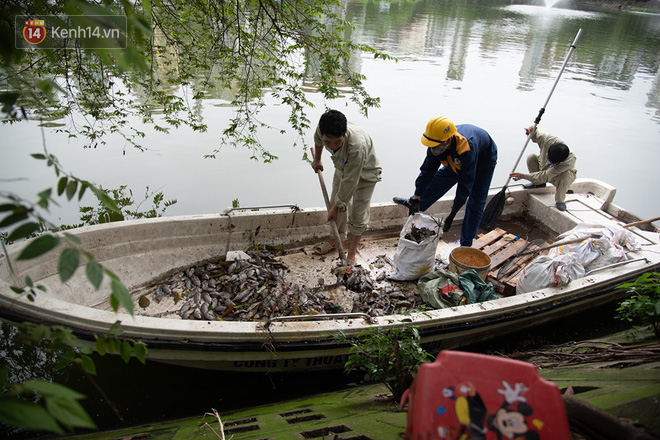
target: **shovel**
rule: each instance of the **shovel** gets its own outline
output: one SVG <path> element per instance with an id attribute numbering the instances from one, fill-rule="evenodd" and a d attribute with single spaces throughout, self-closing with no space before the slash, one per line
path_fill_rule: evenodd
<path id="1" fill-rule="evenodd" d="M 338 251 L 339 257 L 343 266 L 348 266 L 346 255 L 344 251 L 336 223 L 333 218 L 330 221 L 331 231 L 334 237 Z M 317 171 L 317 173 L 325 202 L 327 211 L 329 212 L 332 206 L 329 197 L 321 169 Z"/>
<path id="2" fill-rule="evenodd" d="M 660 220 L 660 216 L 644 220 L 634 222 L 623 225 L 623 228 L 627 228 L 651 223 Z"/>
<path id="3" fill-rule="evenodd" d="M 511 177 L 509 176 L 506 181 L 500 192 L 493 196 L 484 209 L 480 226 L 484 230 L 489 231 L 493 229 L 497 223 L 502 213 L 506 198 L 506 193 Z M 525 143 L 511 172 L 514 173 L 533 135 L 535 129 L 540 122 L 541 118 L 545 111 L 550 99 L 565 68 L 581 34 L 582 30 L 580 28 L 570 47 L 562 66 L 550 92 L 543 106 L 540 110 L 533 124 L 534 129 L 529 132 Z"/>

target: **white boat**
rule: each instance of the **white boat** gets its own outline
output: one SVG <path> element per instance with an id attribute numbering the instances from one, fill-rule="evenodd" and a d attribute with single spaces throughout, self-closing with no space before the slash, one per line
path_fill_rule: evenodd
<path id="1" fill-rule="evenodd" d="M 431 352 L 459 347 L 497 337 L 622 298 L 626 292 L 614 287 L 660 267 L 660 242 L 658 229 L 651 225 L 627 228 L 639 242 L 639 249 L 627 252 L 627 261 L 592 272 L 561 287 L 551 287 L 481 303 L 377 317 L 361 313 L 325 314 L 275 318 L 268 321 L 184 320 L 173 311 L 135 307 L 134 317 L 122 310 L 114 313 L 109 305 L 110 287 L 106 280 L 99 290 L 92 288 L 81 267 L 64 285 L 58 280 L 58 249 L 32 260 L 15 261 L 26 243 L 12 244 L 0 258 L 0 318 L 10 322 L 28 321 L 69 326 L 81 339 L 93 341 L 93 335 L 106 334 L 114 322 L 121 321 L 123 337 L 141 340 L 148 344 L 148 360 L 208 369 L 263 372 L 287 372 L 343 368 L 350 348 L 335 338 L 341 333 L 350 338 L 373 326 L 384 330 L 398 326 L 417 326 L 425 348 Z M 291 250 L 279 259 L 291 269 L 285 275 L 291 283 L 317 283 L 320 276 L 326 284 L 333 283 L 332 268 L 337 265 L 336 255 L 314 256 L 308 252 L 309 246 L 328 236 L 325 208 L 299 209 L 295 206 L 228 210 L 223 213 L 125 221 L 69 230 L 95 259 L 118 275 L 133 294 L 137 305 L 140 288 L 168 273 L 188 267 L 193 263 L 221 258 L 231 251 L 240 251 L 255 243 L 280 246 Z M 567 200 L 568 210 L 563 213 L 554 207 L 554 191 L 552 187 L 530 191 L 518 186 L 512 186 L 501 218 L 522 218 L 542 224 L 553 237 L 587 222 L 624 225 L 641 219 L 613 203 L 615 188 L 597 180 L 577 179 Z M 358 262 L 365 267 L 378 255 L 392 257 L 396 249 L 399 233 L 408 216 L 407 210 L 392 203 L 372 205 L 369 235 L 365 237 Z M 11 291 L 10 286 L 22 286 L 26 276 L 48 288 L 31 301 Z M 453 199 L 444 197 L 427 212 L 440 217 L 449 211 Z M 447 243 L 441 238 L 437 254 L 443 261 L 456 243 Z M 460 229 L 462 211 L 455 220 L 453 228 Z M 402 283 L 416 289 L 415 282 Z"/>

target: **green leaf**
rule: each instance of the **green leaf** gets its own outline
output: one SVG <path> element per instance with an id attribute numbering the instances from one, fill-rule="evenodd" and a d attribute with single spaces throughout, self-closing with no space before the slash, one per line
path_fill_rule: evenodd
<path id="1" fill-rule="evenodd" d="M 97 337 L 95 342 L 96 348 L 97 353 L 102 356 L 104 356 L 107 352 L 108 351 L 107 346 L 107 342 L 105 338 L 103 337 Z"/>
<path id="2" fill-rule="evenodd" d="M 83 399 L 85 396 L 67 387 L 60 384 L 41 380 L 29 380 L 22 383 L 26 388 L 33 391 L 36 391 L 44 396 L 57 397 L 67 399 Z"/>
<path id="3" fill-rule="evenodd" d="M 131 344 L 127 341 L 123 341 L 121 345 L 121 350 L 120 354 L 122 359 L 125 363 L 129 363 L 131 356 Z"/>
<path id="4" fill-rule="evenodd" d="M 145 16 L 150 17 L 151 15 L 151 0 L 142 0 L 142 6 L 144 10 Z M 151 29 L 146 29 L 149 30 Z"/>
<path id="5" fill-rule="evenodd" d="M 10 235 L 8 236 L 7 241 L 14 241 L 20 239 L 25 238 L 29 236 L 37 230 L 39 229 L 39 224 L 33 222 L 29 222 L 21 225 L 14 229 Z"/>
<path id="6" fill-rule="evenodd" d="M 136 358 L 143 364 L 147 363 L 146 362 L 147 351 L 147 345 L 144 343 L 140 341 L 136 342 L 135 343 L 133 348 Z"/>
<path id="7" fill-rule="evenodd" d="M 59 422 L 68 427 L 96 428 L 96 426 L 90 417 L 79 403 L 75 400 L 53 397 L 55 398 L 46 398 L 46 408 Z"/>
<path id="8" fill-rule="evenodd" d="M 1 204 L 0 207 L 0 212 L 13 211 L 18 207 L 19 207 L 18 205 L 10 204 Z"/>
<path id="9" fill-rule="evenodd" d="M 78 195 L 78 200 L 80 201 L 82 198 L 86 190 L 89 186 L 88 183 L 83 181 L 81 183 Z"/>
<path id="10" fill-rule="evenodd" d="M 86 274 L 88 279 L 97 290 L 100 286 L 103 279 L 103 270 L 100 264 L 95 261 L 89 261 L 86 266 Z"/>
<path id="11" fill-rule="evenodd" d="M 47 200 L 51 198 L 52 193 L 52 189 L 50 188 L 47 189 L 39 193 L 38 194 L 39 198 L 43 200 Z"/>
<path id="12" fill-rule="evenodd" d="M 35 153 L 37 154 L 31 154 L 32 157 L 36 159 L 42 160 L 46 160 L 47 158 L 48 157 L 43 154 Z"/>
<path id="13" fill-rule="evenodd" d="M 0 398 L 0 422 L 8 425 L 28 428 L 33 430 L 48 431 L 60 434 L 64 433 L 63 429 L 59 426 L 53 417 L 40 405 L 14 398 L 4 396 Z"/>
<path id="14" fill-rule="evenodd" d="M 66 176 L 64 176 L 59 180 L 57 190 L 57 194 L 61 196 L 64 192 L 67 187 L 68 179 Z"/>
<path id="15" fill-rule="evenodd" d="M 0 228 L 2 228 L 22 221 L 28 218 L 28 214 L 24 211 L 20 212 L 11 214 L 4 218 L 0 223 Z"/>
<path id="16" fill-rule="evenodd" d="M 25 260 L 35 258 L 51 250 L 56 247 L 59 243 L 59 238 L 49 234 L 47 235 L 43 235 L 35 239 L 26 246 L 17 258 L 17 260 Z"/>
<path id="17" fill-rule="evenodd" d="M 93 375 L 96 375 L 96 369 L 95 364 L 91 357 L 90 356 L 82 355 L 80 358 L 80 364 L 85 371 L 86 372 Z"/>
<path id="18" fill-rule="evenodd" d="M 63 232 L 63 235 L 70 241 L 77 244 L 81 244 L 82 242 L 82 240 L 78 237 L 67 232 Z"/>
<path id="19" fill-rule="evenodd" d="M 121 340 L 117 338 L 113 338 L 108 340 L 109 344 L 110 352 L 114 354 L 115 353 L 120 353 L 121 351 Z"/>
<path id="20" fill-rule="evenodd" d="M 59 274 L 60 280 L 64 283 L 70 279 L 73 275 L 78 267 L 80 263 L 80 254 L 77 249 L 69 248 L 65 248 L 60 255 L 58 267 Z"/>
<path id="21" fill-rule="evenodd" d="M 103 206 L 109 210 L 116 213 L 121 214 L 120 210 L 117 206 L 114 200 L 109 197 L 107 193 L 97 188 L 92 186 L 91 189 Z"/>
<path id="22" fill-rule="evenodd" d="M 66 195 L 68 200 L 71 200 L 75 195 L 77 190 L 78 184 L 79 183 L 75 180 L 71 180 L 68 184 L 66 190 Z"/>
<path id="23" fill-rule="evenodd" d="M 121 305 L 126 309 L 129 314 L 133 315 L 134 311 L 134 305 L 132 299 L 128 290 L 120 280 L 113 279 L 111 283 L 112 294 L 111 295 L 111 301 L 113 297 L 117 301 L 116 308 L 114 304 L 112 308 L 116 311 L 118 310 L 118 306 Z"/>

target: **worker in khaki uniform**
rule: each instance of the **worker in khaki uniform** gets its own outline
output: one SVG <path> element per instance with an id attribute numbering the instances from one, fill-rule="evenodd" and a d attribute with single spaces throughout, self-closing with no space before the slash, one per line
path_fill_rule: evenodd
<path id="1" fill-rule="evenodd" d="M 526 128 L 525 131 L 528 136 L 532 132 L 531 140 L 539 145 L 540 154 L 530 154 L 527 159 L 528 174 L 520 173 L 511 173 L 510 175 L 514 180 L 525 179 L 532 183 L 524 185 L 526 189 L 540 188 L 545 187 L 548 182 L 556 187 L 555 199 L 557 210 L 566 211 L 565 197 L 570 186 L 575 180 L 577 175 L 576 162 L 576 157 L 569 149 L 563 140 L 553 135 L 539 132 L 534 125 Z"/>
<path id="2" fill-rule="evenodd" d="M 361 128 L 348 122 L 344 114 L 336 110 L 329 110 L 321 116 L 314 137 L 315 150 L 312 166 L 315 172 L 324 170 L 321 159 L 324 146 L 330 154 L 335 168 L 332 187 L 331 207 L 328 213 L 328 221 L 335 220 L 341 237 L 345 236 L 348 230 L 348 242 L 347 259 L 349 264 L 356 264 L 356 255 L 360 240 L 369 223 L 371 199 L 377 182 L 381 180 L 381 168 L 375 153 L 372 140 Z M 317 254 L 324 254 L 335 248 L 336 244 L 333 238 L 314 247 Z"/>

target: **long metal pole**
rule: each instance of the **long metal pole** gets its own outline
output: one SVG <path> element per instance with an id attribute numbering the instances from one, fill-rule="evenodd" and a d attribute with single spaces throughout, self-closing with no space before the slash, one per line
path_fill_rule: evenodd
<path id="1" fill-rule="evenodd" d="M 533 129 L 528 134 L 526 141 L 520 154 L 511 172 L 514 173 L 534 133 L 536 128 L 540 122 L 551 97 L 568 62 L 571 55 L 575 48 L 583 29 L 579 29 L 575 38 L 569 49 L 559 73 L 547 98 L 543 106 L 540 110 L 533 124 Z M 511 177 L 509 176 L 504 186 L 506 188 L 510 181 Z"/>

